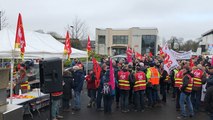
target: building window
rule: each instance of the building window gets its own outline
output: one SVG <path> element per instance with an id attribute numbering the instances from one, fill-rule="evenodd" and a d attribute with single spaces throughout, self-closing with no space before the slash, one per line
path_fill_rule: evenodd
<path id="1" fill-rule="evenodd" d="M 105 44 L 105 35 L 98 35 L 98 44 Z"/>
<path id="2" fill-rule="evenodd" d="M 113 44 L 128 44 L 128 36 L 126 35 L 114 35 L 113 38 Z"/>
<path id="3" fill-rule="evenodd" d="M 157 36 L 155 35 L 143 35 L 142 38 L 142 46 L 141 53 L 144 54 L 151 52 L 152 52 L 153 56 L 155 54 L 156 48 Z"/>

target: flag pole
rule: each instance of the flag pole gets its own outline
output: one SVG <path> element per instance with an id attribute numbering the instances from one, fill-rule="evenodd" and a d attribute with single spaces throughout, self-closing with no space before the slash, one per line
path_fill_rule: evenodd
<path id="1" fill-rule="evenodd" d="M 89 55 L 86 59 L 86 76 L 88 73 L 88 61 Z"/>
<path id="2" fill-rule="evenodd" d="M 10 80 L 10 104 L 12 104 L 12 100 L 13 90 L 13 76 L 14 62 L 14 51 L 16 50 L 12 50 L 12 54 L 11 65 L 11 72 L 9 73 L 11 73 L 10 77 L 11 75 Z"/>

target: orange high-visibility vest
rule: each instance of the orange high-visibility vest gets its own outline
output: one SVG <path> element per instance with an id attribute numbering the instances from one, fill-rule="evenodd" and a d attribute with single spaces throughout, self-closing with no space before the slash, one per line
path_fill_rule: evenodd
<path id="1" fill-rule="evenodd" d="M 135 74 L 135 78 L 134 91 L 145 90 L 146 88 L 146 80 L 145 73 L 140 71 L 141 72 L 138 72 Z"/>
<path id="2" fill-rule="evenodd" d="M 130 74 L 127 70 L 127 72 L 119 71 L 118 73 L 118 77 L 119 81 L 118 79 L 119 84 L 119 88 L 122 90 L 130 90 L 130 88 L 129 75 Z"/>
<path id="3" fill-rule="evenodd" d="M 152 85 L 159 85 L 159 73 L 157 69 L 153 67 L 150 68 L 151 73 L 151 77 L 149 81 Z"/>

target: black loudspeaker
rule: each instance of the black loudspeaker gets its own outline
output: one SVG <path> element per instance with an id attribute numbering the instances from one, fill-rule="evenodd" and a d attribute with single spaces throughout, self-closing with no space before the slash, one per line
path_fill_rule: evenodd
<path id="1" fill-rule="evenodd" d="M 49 93 L 58 92 L 63 90 L 62 81 L 62 60 L 59 58 L 53 58 L 49 59 L 43 59 L 43 60 L 39 62 L 40 76 L 40 86 L 41 92 L 45 93 Z"/>

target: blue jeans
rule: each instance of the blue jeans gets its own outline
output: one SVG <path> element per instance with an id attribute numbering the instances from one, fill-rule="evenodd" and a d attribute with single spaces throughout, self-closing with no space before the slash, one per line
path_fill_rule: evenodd
<path id="1" fill-rule="evenodd" d="M 52 106 L 51 110 L 52 108 L 52 114 L 51 112 L 52 118 L 57 118 L 55 117 L 59 114 L 60 100 L 60 99 L 56 100 L 52 100 Z"/>
<path id="2" fill-rule="evenodd" d="M 120 95 L 121 99 L 120 103 L 121 101 L 121 110 L 127 110 L 128 108 L 129 92 L 128 90 L 120 90 Z"/>
<path id="3" fill-rule="evenodd" d="M 200 105 L 201 101 L 201 90 L 195 91 L 193 90 L 191 94 L 191 101 L 193 105 L 194 110 L 199 110 Z"/>
<path id="4" fill-rule="evenodd" d="M 134 92 L 134 100 L 135 102 L 134 101 L 136 109 L 139 110 L 139 111 L 144 109 L 144 90 L 142 90 Z"/>
<path id="5" fill-rule="evenodd" d="M 80 109 L 81 108 L 81 104 L 80 97 L 81 92 L 77 91 L 74 91 L 74 104 L 73 108 L 76 109 Z"/>
<path id="6" fill-rule="evenodd" d="M 186 110 L 184 104 L 186 101 L 186 104 L 189 110 L 189 115 L 193 115 L 192 116 L 194 115 L 193 108 L 190 97 L 190 95 L 187 95 L 183 92 L 182 91 L 180 95 L 180 99 L 179 103 L 180 101 L 181 115 L 186 117 L 187 116 L 188 116 L 186 112 Z"/>

